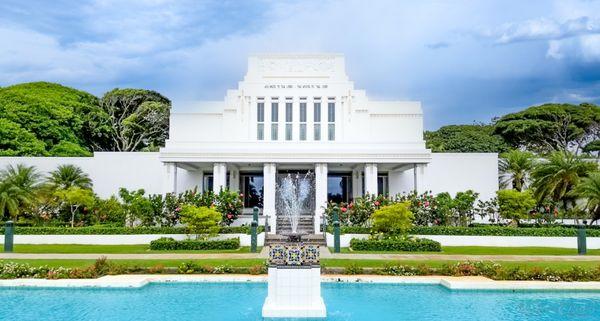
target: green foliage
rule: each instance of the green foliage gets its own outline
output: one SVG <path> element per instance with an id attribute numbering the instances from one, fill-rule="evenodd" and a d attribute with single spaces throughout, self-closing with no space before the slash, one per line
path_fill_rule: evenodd
<path id="1" fill-rule="evenodd" d="M 78 187 L 84 189 L 92 189 L 92 181 L 86 173 L 79 167 L 75 165 L 69 164 L 59 165 L 56 170 L 50 172 L 47 181 L 49 185 L 56 189 L 67 189 L 71 187 Z"/>
<path id="2" fill-rule="evenodd" d="M 217 211 L 222 214 L 221 222 L 229 226 L 233 221 L 237 219 L 240 214 L 242 214 L 243 208 L 243 197 L 239 193 L 231 191 L 224 189 L 219 192 L 216 196 L 213 202 Z"/>
<path id="3" fill-rule="evenodd" d="M 575 203 L 575 198 L 571 192 L 574 187 L 578 184 L 581 178 L 596 170 L 598 167 L 596 162 L 587 161 L 581 157 L 568 152 L 553 152 L 547 158 L 545 162 L 542 162 L 535 167 L 531 175 L 533 182 L 531 186 L 534 191 L 534 196 L 539 203 L 547 199 L 549 199 L 555 202 L 562 202 L 566 211 L 568 202 Z"/>
<path id="4" fill-rule="evenodd" d="M 373 212 L 383 206 L 392 204 L 397 201 L 393 198 L 380 195 L 367 194 L 361 197 L 357 197 L 350 204 L 343 203 L 337 204 L 329 201 L 325 210 L 325 215 L 327 220 L 327 224 L 330 225 L 333 223 L 333 209 L 336 205 L 339 209 L 339 219 L 342 226 L 367 226 Z"/>
<path id="5" fill-rule="evenodd" d="M 500 118 L 495 124 L 495 133 L 503 137 L 505 141 L 514 147 L 540 152 L 563 151 L 572 148 L 579 150 L 585 142 L 598 136 L 598 124 L 600 120 L 600 109 L 595 105 L 586 103 L 581 105 L 561 104 L 547 104 L 531 107 L 519 112 L 506 115 Z"/>
<path id="6" fill-rule="evenodd" d="M 127 215 L 127 220 L 131 226 L 137 221 L 143 226 L 154 226 L 160 222 L 156 222 L 156 216 L 154 212 L 155 208 L 149 198 L 144 197 L 145 192 L 142 188 L 136 191 L 129 191 L 122 187 L 119 191 L 119 195 L 123 202 Z"/>
<path id="7" fill-rule="evenodd" d="M 414 218 L 413 214 L 409 209 L 409 203 L 406 202 L 402 203 L 398 203 L 382 207 L 375 211 L 372 216 L 372 233 L 381 233 L 389 235 L 405 234 L 408 229 L 412 226 Z"/>
<path id="8" fill-rule="evenodd" d="M 464 227 L 452 226 L 414 226 L 407 230 L 407 234 L 412 235 L 467 235 L 490 236 L 541 236 L 564 237 L 572 237 L 577 236 L 577 228 L 573 226 L 552 226 L 548 227 L 530 226 L 511 227 L 507 226 L 491 225 L 483 225 L 481 226 Z M 364 227 L 349 226 L 341 228 L 341 234 L 370 234 L 370 228 Z M 588 228 L 586 233 L 590 237 L 600 237 L 600 229 Z M 333 232 L 330 228 L 328 232 Z"/>
<path id="9" fill-rule="evenodd" d="M 172 238 L 164 237 L 150 242 L 150 250 L 157 250 L 171 251 L 176 250 L 231 250 L 238 249 L 240 246 L 239 238 L 234 238 L 222 240 L 189 240 L 177 241 Z"/>
<path id="10" fill-rule="evenodd" d="M 582 151 L 588 153 L 596 152 L 600 152 L 600 140 L 595 140 L 586 144 Z"/>
<path id="11" fill-rule="evenodd" d="M 94 206 L 93 211 L 93 217 L 92 224 L 114 224 L 120 226 L 125 226 L 127 213 L 125 208 L 114 195 L 107 199 L 97 199 Z"/>
<path id="12" fill-rule="evenodd" d="M 533 209 L 536 204 L 531 192 L 528 190 L 522 192 L 515 190 L 499 190 L 497 193 L 498 203 L 500 216 L 505 219 L 511 219 L 518 225 L 519 220 L 525 218 Z"/>
<path id="13" fill-rule="evenodd" d="M 517 150 L 512 150 L 512 151 L 502 154 L 499 163 L 499 170 L 500 170 L 502 177 L 501 185 L 505 188 L 509 186 L 518 191 L 521 191 L 524 187 L 527 179 L 530 173 L 533 169 L 535 165 L 535 155 L 529 152 Z"/>
<path id="14" fill-rule="evenodd" d="M 34 134 L 22 128 L 19 124 L 4 118 L 0 118 L 0 156 L 45 156 L 47 153 L 44 142 L 37 139 Z"/>
<path id="15" fill-rule="evenodd" d="M 213 208 L 205 207 L 199 207 L 192 205 L 183 205 L 180 215 L 182 223 L 184 223 L 188 226 L 190 233 L 205 237 L 216 235 L 219 230 L 219 225 L 222 215 L 218 211 Z"/>
<path id="16" fill-rule="evenodd" d="M 70 151 L 76 150 L 75 146 L 80 146 L 79 150 L 88 154 L 92 146 L 89 141 L 103 132 L 101 125 L 93 120 L 103 113 L 99 108 L 97 98 L 90 94 L 56 84 L 41 82 L 34 82 L 0 88 L 0 120 L 9 127 L 0 126 L 0 140 L 4 146 L 0 146 L 2 153 L 7 153 L 7 150 L 18 156 L 59 156 L 52 153 L 53 147 L 59 144 L 64 143 L 55 152 L 64 152 L 68 145 Z M 23 141 L 16 140 L 23 137 Z"/>
<path id="17" fill-rule="evenodd" d="M 421 252 L 441 252 L 441 243 L 429 239 L 402 237 L 399 238 L 377 239 L 369 239 L 365 240 L 353 239 L 350 242 L 350 247 L 356 251 L 398 251 Z"/>
<path id="18" fill-rule="evenodd" d="M 112 235 L 155 234 L 186 234 L 188 231 L 187 227 L 159 227 L 155 226 L 145 227 L 142 226 L 132 227 L 97 225 L 99 226 L 67 227 L 55 227 L 33 226 L 19 226 L 15 227 L 15 234 L 26 235 Z M 220 227 L 219 234 L 250 234 L 250 226 L 237 226 L 235 227 Z M 259 226 L 258 233 L 264 232 L 264 226 Z M 0 234 L 4 233 L 4 227 L 0 225 Z"/>
<path id="19" fill-rule="evenodd" d="M 589 214 L 592 219 L 592 223 L 600 219 L 600 172 L 593 172 L 587 177 L 583 178 L 573 191 L 574 194 L 585 201 L 585 205 L 583 207 Z"/>
<path id="20" fill-rule="evenodd" d="M 75 143 L 67 141 L 62 141 L 50 148 L 49 154 L 53 156 L 60 157 L 81 157 L 86 156 L 84 157 L 92 156 L 91 152 L 85 148 Z"/>
<path id="21" fill-rule="evenodd" d="M 170 100 L 155 91 L 140 89 L 120 89 L 116 88 L 106 93 L 100 100 L 100 105 L 102 109 L 108 116 L 108 122 L 110 126 L 110 130 L 106 144 L 109 144 L 112 150 L 125 151 L 130 151 L 141 150 L 149 147 L 164 146 L 164 142 L 168 135 L 169 121 L 169 113 L 171 104 Z"/>
<path id="22" fill-rule="evenodd" d="M 499 153 L 507 151 L 509 147 L 500 136 L 494 134 L 494 125 L 476 124 L 478 125 L 454 125 L 444 126 L 435 131 L 426 131 L 424 134 L 427 148 L 429 148 L 434 152 L 494 152 Z"/>

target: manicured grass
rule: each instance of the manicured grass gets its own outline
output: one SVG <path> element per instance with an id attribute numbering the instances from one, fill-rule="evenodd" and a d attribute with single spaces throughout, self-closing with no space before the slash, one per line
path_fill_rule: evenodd
<path id="1" fill-rule="evenodd" d="M 575 249 L 543 247 L 493 247 L 471 246 L 442 246 L 442 252 L 410 252 L 388 251 L 353 251 L 348 248 L 342 248 L 340 253 L 371 254 L 381 253 L 384 254 L 421 254 L 474 255 L 577 255 L 577 250 Z M 587 255 L 600 255 L 600 249 L 588 249 Z M 332 253 L 334 248 L 329 248 Z"/>
<path id="2" fill-rule="evenodd" d="M 443 265 L 459 262 L 454 260 L 428 260 L 424 261 L 418 260 L 377 260 L 355 259 L 321 259 L 322 266 L 332 268 L 345 268 L 351 266 L 356 266 L 366 268 L 380 268 L 390 265 L 397 265 L 418 266 L 425 265 L 433 267 L 439 267 Z M 181 263 L 193 261 L 198 264 L 213 266 L 228 265 L 234 267 L 249 267 L 264 264 L 265 259 L 203 259 L 199 260 L 110 260 L 113 262 L 130 266 L 145 267 L 152 267 L 160 264 L 166 267 L 177 268 Z M 503 267 L 518 267 L 531 268 L 535 267 L 544 268 L 548 267 L 559 270 L 567 270 L 575 266 L 586 268 L 598 268 L 600 265 L 600 261 L 582 261 L 578 262 L 568 261 L 548 261 L 526 262 L 511 262 L 507 261 L 499 262 Z M 35 266 L 47 265 L 53 267 L 63 266 L 64 267 L 86 267 L 94 263 L 94 260 L 77 260 L 55 259 L 48 260 L 42 259 L 12 259 L 4 261 L 11 261 L 23 263 L 28 263 Z"/>
<path id="3" fill-rule="evenodd" d="M 160 253 L 250 253 L 250 247 L 241 247 L 235 250 L 188 250 L 164 251 L 150 250 L 148 245 L 93 245 L 71 244 L 18 244 L 14 246 L 14 253 L 57 253 L 64 254 L 83 253 L 106 254 L 137 254 Z M 257 252 L 260 252 L 260 247 Z"/>

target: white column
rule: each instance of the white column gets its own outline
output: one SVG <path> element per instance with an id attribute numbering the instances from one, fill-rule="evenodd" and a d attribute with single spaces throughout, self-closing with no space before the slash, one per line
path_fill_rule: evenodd
<path id="1" fill-rule="evenodd" d="M 197 184 L 199 193 L 203 193 L 205 191 L 204 180 L 204 172 L 201 170 L 199 170 L 198 178 L 198 182 Z"/>
<path id="2" fill-rule="evenodd" d="M 216 195 L 217 194 L 222 190 L 226 188 L 227 186 L 226 177 L 227 179 L 227 168 L 225 163 L 214 163 L 213 168 L 213 191 Z"/>
<path id="3" fill-rule="evenodd" d="M 415 191 L 420 194 L 425 192 L 424 175 L 426 164 L 417 164 L 415 163 L 413 167 L 413 185 L 414 191 Z"/>
<path id="4" fill-rule="evenodd" d="M 378 193 L 378 184 L 377 179 L 378 171 L 377 164 L 365 164 L 364 174 L 365 190 L 365 194 L 377 195 Z"/>
<path id="5" fill-rule="evenodd" d="M 362 196 L 362 195 L 363 187 L 362 189 L 363 181 L 363 176 L 362 169 L 353 169 L 352 174 L 352 188 L 353 198 L 356 198 Z"/>
<path id="6" fill-rule="evenodd" d="M 314 227 L 315 233 L 319 233 L 320 228 L 322 220 L 324 213 L 324 209 L 327 204 L 327 180 L 328 168 L 326 163 L 319 163 L 315 165 L 315 208 Z"/>
<path id="7" fill-rule="evenodd" d="M 165 163 L 164 166 L 165 166 L 166 174 L 166 183 L 164 186 L 164 192 L 165 194 L 170 193 L 176 194 L 177 192 L 177 167 L 176 163 Z"/>
<path id="8" fill-rule="evenodd" d="M 238 192 L 239 190 L 240 179 L 239 170 L 237 167 L 231 167 L 229 171 L 229 189 L 232 191 Z"/>
<path id="9" fill-rule="evenodd" d="M 273 163 L 265 163 L 263 169 L 263 210 L 263 214 L 269 216 L 269 225 L 271 229 L 270 232 L 274 234 L 276 231 L 276 211 L 275 207 L 276 187 L 276 165 Z"/>

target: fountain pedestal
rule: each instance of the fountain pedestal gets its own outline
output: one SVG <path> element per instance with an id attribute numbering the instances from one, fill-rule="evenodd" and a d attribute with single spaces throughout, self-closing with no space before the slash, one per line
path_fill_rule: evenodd
<path id="1" fill-rule="evenodd" d="M 262 313 L 263 317 L 268 317 L 275 318 L 279 317 L 296 318 L 322 318 L 326 317 L 326 310 L 324 302 L 321 296 L 320 273 L 320 266 L 277 266 L 268 268 L 268 295 L 263 306 Z"/>
<path id="2" fill-rule="evenodd" d="M 263 306 L 262 315 L 267 318 L 326 318 L 326 308 L 321 295 L 321 287 L 319 257 L 319 246 L 288 243 L 270 246 L 269 253 L 268 284 L 268 294 Z"/>

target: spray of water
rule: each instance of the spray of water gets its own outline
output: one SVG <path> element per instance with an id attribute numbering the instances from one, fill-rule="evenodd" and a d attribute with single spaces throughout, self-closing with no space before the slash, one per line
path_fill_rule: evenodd
<path id="1" fill-rule="evenodd" d="M 312 203 L 314 199 L 314 174 L 310 172 L 303 174 L 288 174 L 284 177 L 281 178 L 277 186 L 277 207 L 278 215 L 283 215 L 290 223 L 292 233 L 298 233 L 298 226 L 300 219 L 301 213 L 310 211 L 312 208 Z"/>

